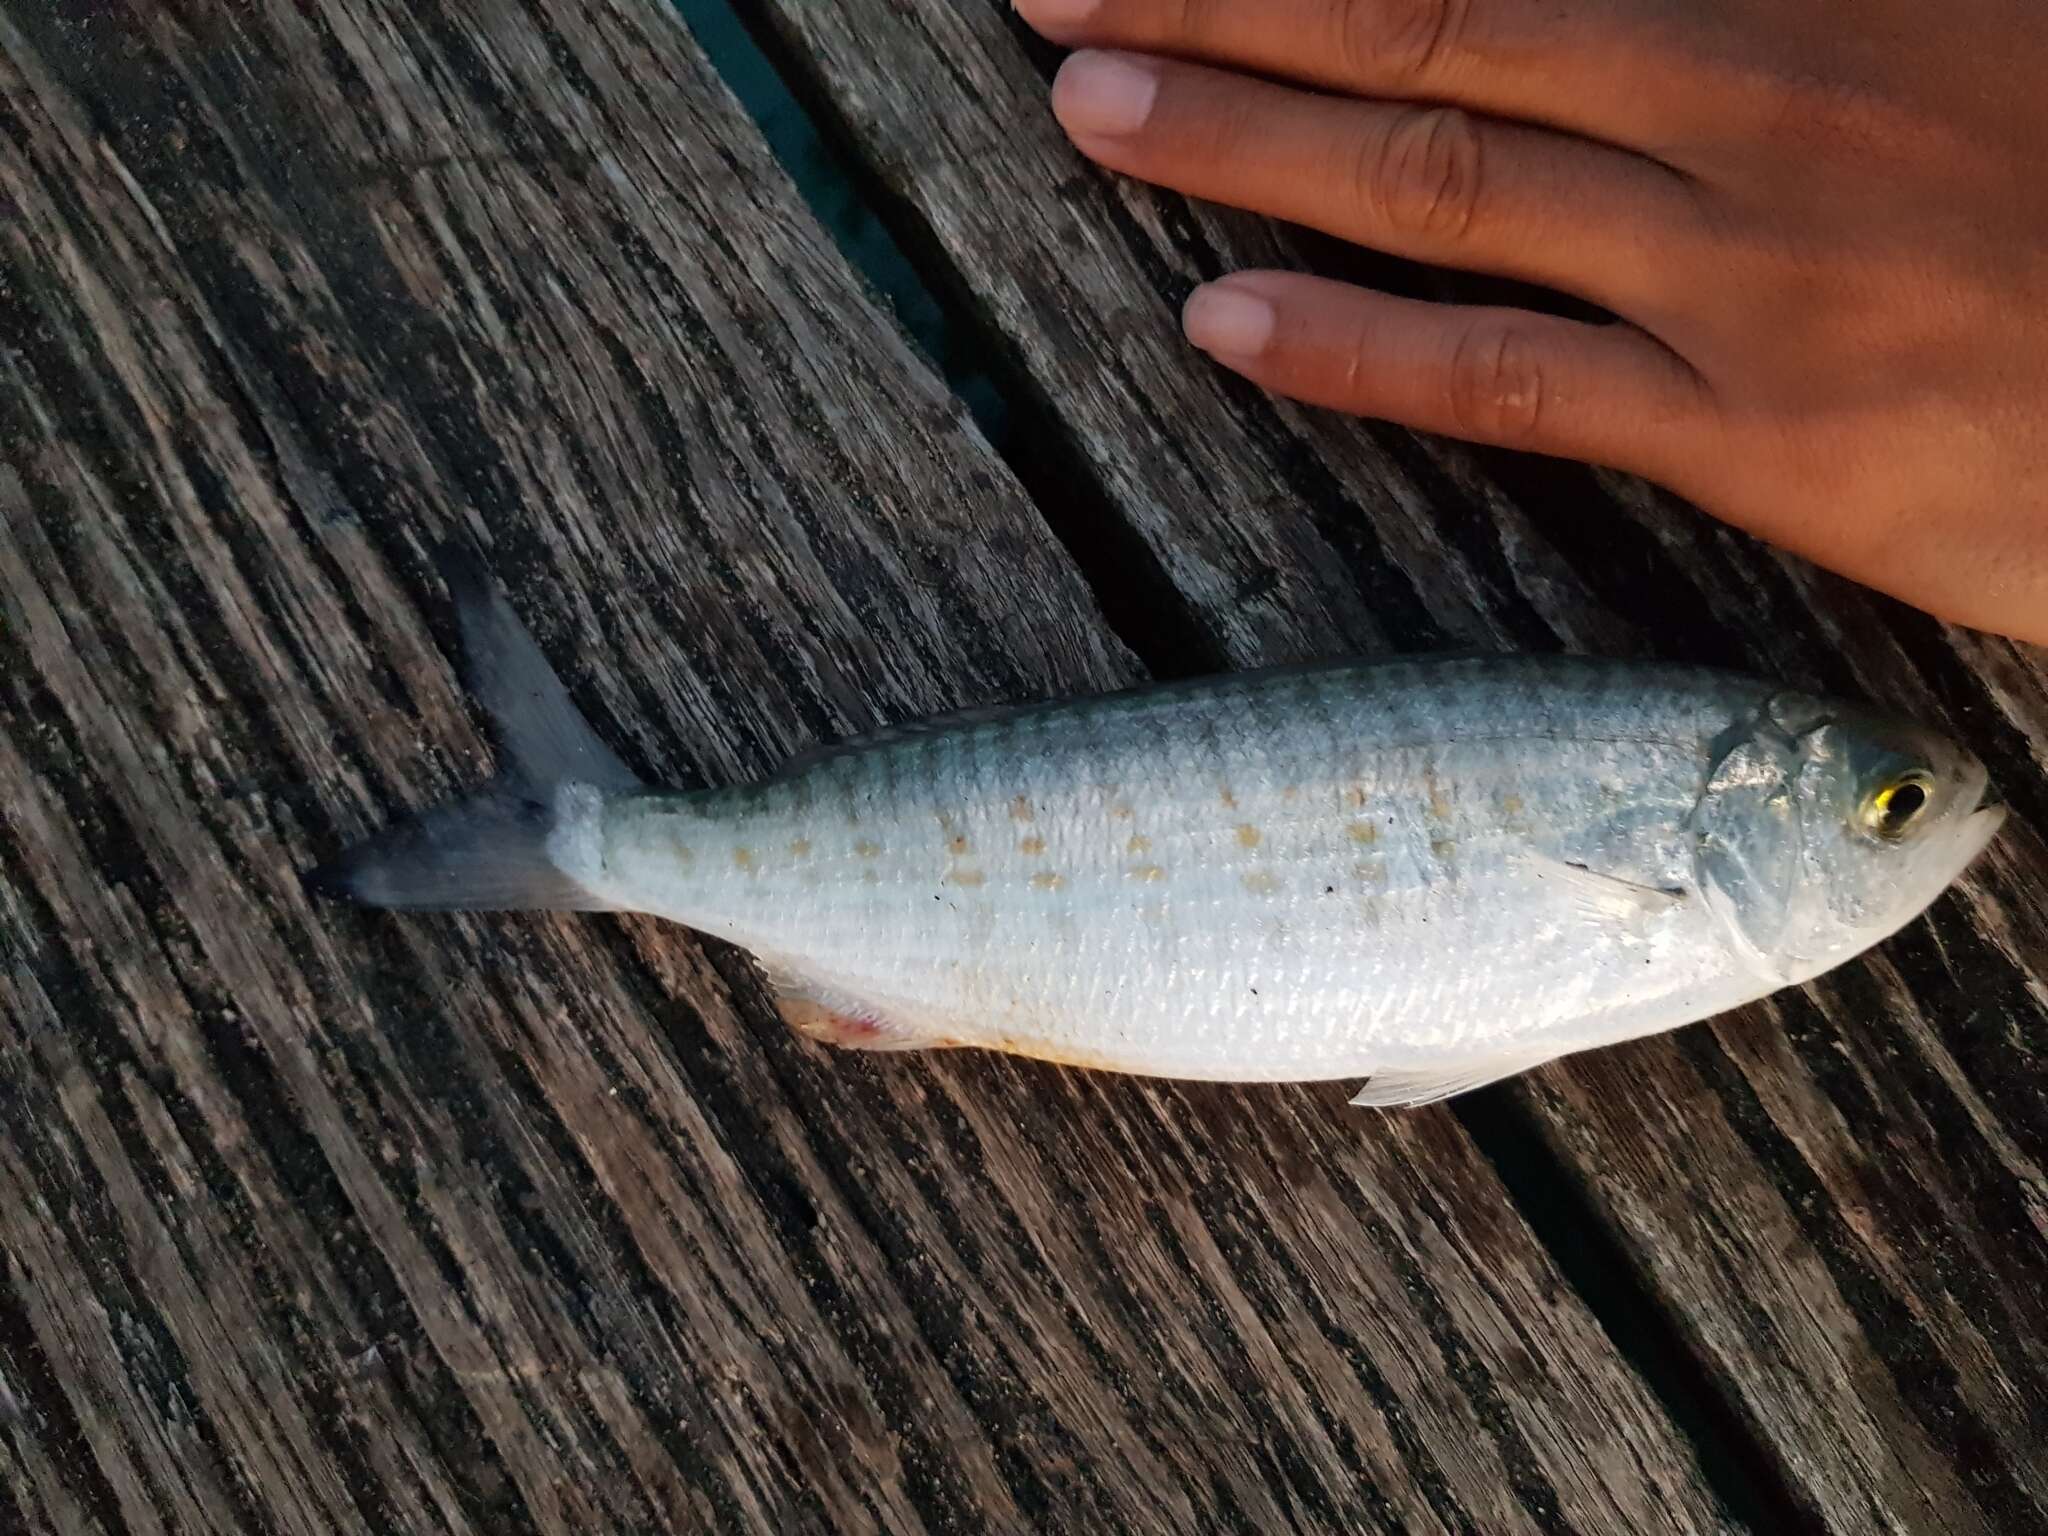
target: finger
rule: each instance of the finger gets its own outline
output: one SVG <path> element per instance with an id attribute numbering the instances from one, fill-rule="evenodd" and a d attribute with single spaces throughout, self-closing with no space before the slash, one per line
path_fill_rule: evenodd
<path id="1" fill-rule="evenodd" d="M 1305 92 L 1221 71 L 1137 55 L 1089 50 L 1073 54 L 1061 69 L 1052 94 L 1054 112 L 1082 151 L 1113 169 L 1188 193 L 1282 218 L 1400 256 L 1520 278 L 1573 292 L 1628 313 L 1650 305 L 1696 268 L 1706 240 L 1695 199 L 1675 172 L 1637 156 L 1566 135 L 1474 116 L 1456 108 L 1350 100 Z"/>
<path id="2" fill-rule="evenodd" d="M 1683 360 L 1631 325 L 1591 325 L 1517 310 L 1440 305 L 1397 298 L 1317 278 L 1278 272 L 1238 273 L 1195 291 L 1183 318 L 1189 339 L 1222 363 L 1268 389 L 1318 405 L 1476 442 L 1598 463 L 1675 483 L 1715 429 L 1710 390 Z"/>
<path id="3" fill-rule="evenodd" d="M 1445 103 L 1563 129 L 1642 150 L 1685 137 L 1722 116 L 1715 97 L 1719 72 L 1703 63 L 1711 49 L 1678 30 L 1686 9 L 1642 0 L 1591 0 L 1565 9 L 1517 0 L 1014 0 L 1015 8 L 1034 29 L 1067 46 L 1107 47 L 1173 55 L 1349 93 Z"/>

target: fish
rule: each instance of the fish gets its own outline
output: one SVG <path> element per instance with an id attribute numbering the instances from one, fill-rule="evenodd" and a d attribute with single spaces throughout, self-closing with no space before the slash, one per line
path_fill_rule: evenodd
<path id="1" fill-rule="evenodd" d="M 378 909 L 645 912 L 741 947 L 759 961 L 787 1023 L 808 1038 L 868 1051 L 970 1046 L 1115 1073 L 1225 1082 L 1361 1081 L 1354 1103 L 1381 1108 L 1435 1103 L 1568 1055 L 1692 1024 L 1824 974 L 1919 918 L 1993 839 L 2005 815 L 1981 760 L 1949 737 L 1876 709 L 1717 669 L 1564 655 L 1431 655 L 1322 662 L 934 718 L 819 748 L 760 782 L 685 792 L 645 784 L 590 726 L 478 557 L 444 555 L 469 687 L 496 722 L 500 769 L 482 788 L 378 834 L 304 876 L 310 893 Z"/>

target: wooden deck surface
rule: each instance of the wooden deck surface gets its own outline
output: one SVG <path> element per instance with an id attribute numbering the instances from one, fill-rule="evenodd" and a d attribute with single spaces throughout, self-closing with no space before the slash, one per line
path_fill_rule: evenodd
<path id="1" fill-rule="evenodd" d="M 1051 59 L 996 0 L 737 0 L 736 7 L 887 223 L 1001 402 L 998 443 L 875 301 L 702 49 L 733 13 L 654 0 L 7 0 L 0 4 L 0 1532 L 1257 1531 L 2034 1531 L 2048 1514 L 2048 655 L 1941 626 L 1763 550 L 1630 481 L 1292 409 L 1221 376 L 1178 342 L 1174 312 L 1192 282 L 1249 260 L 1351 271 L 1414 293 L 1461 286 L 1110 179 L 1072 155 L 1043 110 Z M 1445 1109 L 1362 1115 L 1339 1086 L 1239 1089 L 1113 1079 L 979 1055 L 858 1057 L 793 1039 L 743 957 L 642 918 L 399 918 L 309 905 L 296 872 L 486 770 L 489 745 L 451 671 L 452 629 L 425 551 L 452 532 L 480 546 L 602 733 L 647 777 L 693 786 L 757 775 L 812 742 L 938 709 L 1314 655 L 1480 645 L 1728 662 L 1878 699 L 1956 730 L 1983 753 L 2016 814 L 1972 879 L 1870 960 L 1727 1020 L 1565 1062 Z"/>

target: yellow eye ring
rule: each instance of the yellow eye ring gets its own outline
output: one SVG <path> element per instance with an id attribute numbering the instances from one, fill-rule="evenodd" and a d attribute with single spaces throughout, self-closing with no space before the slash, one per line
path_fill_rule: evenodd
<path id="1" fill-rule="evenodd" d="M 1864 803 L 1863 816 L 1866 826 L 1879 837 L 1894 841 L 1904 837 L 1931 801 L 1932 777 L 1924 772 L 1914 771 L 1903 774 L 1874 790 Z"/>

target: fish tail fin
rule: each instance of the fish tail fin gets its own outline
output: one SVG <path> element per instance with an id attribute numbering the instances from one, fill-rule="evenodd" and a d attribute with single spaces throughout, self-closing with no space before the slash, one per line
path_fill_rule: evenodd
<path id="1" fill-rule="evenodd" d="M 641 782 L 598 737 L 476 556 L 444 545 L 436 562 L 458 614 L 465 681 L 496 722 L 502 767 L 497 777 L 472 795 L 443 804 L 358 845 L 302 877 L 312 894 L 374 907 L 411 910 L 611 910 L 617 906 L 594 889 L 601 866 L 600 821 L 606 796 L 642 788 Z"/>

